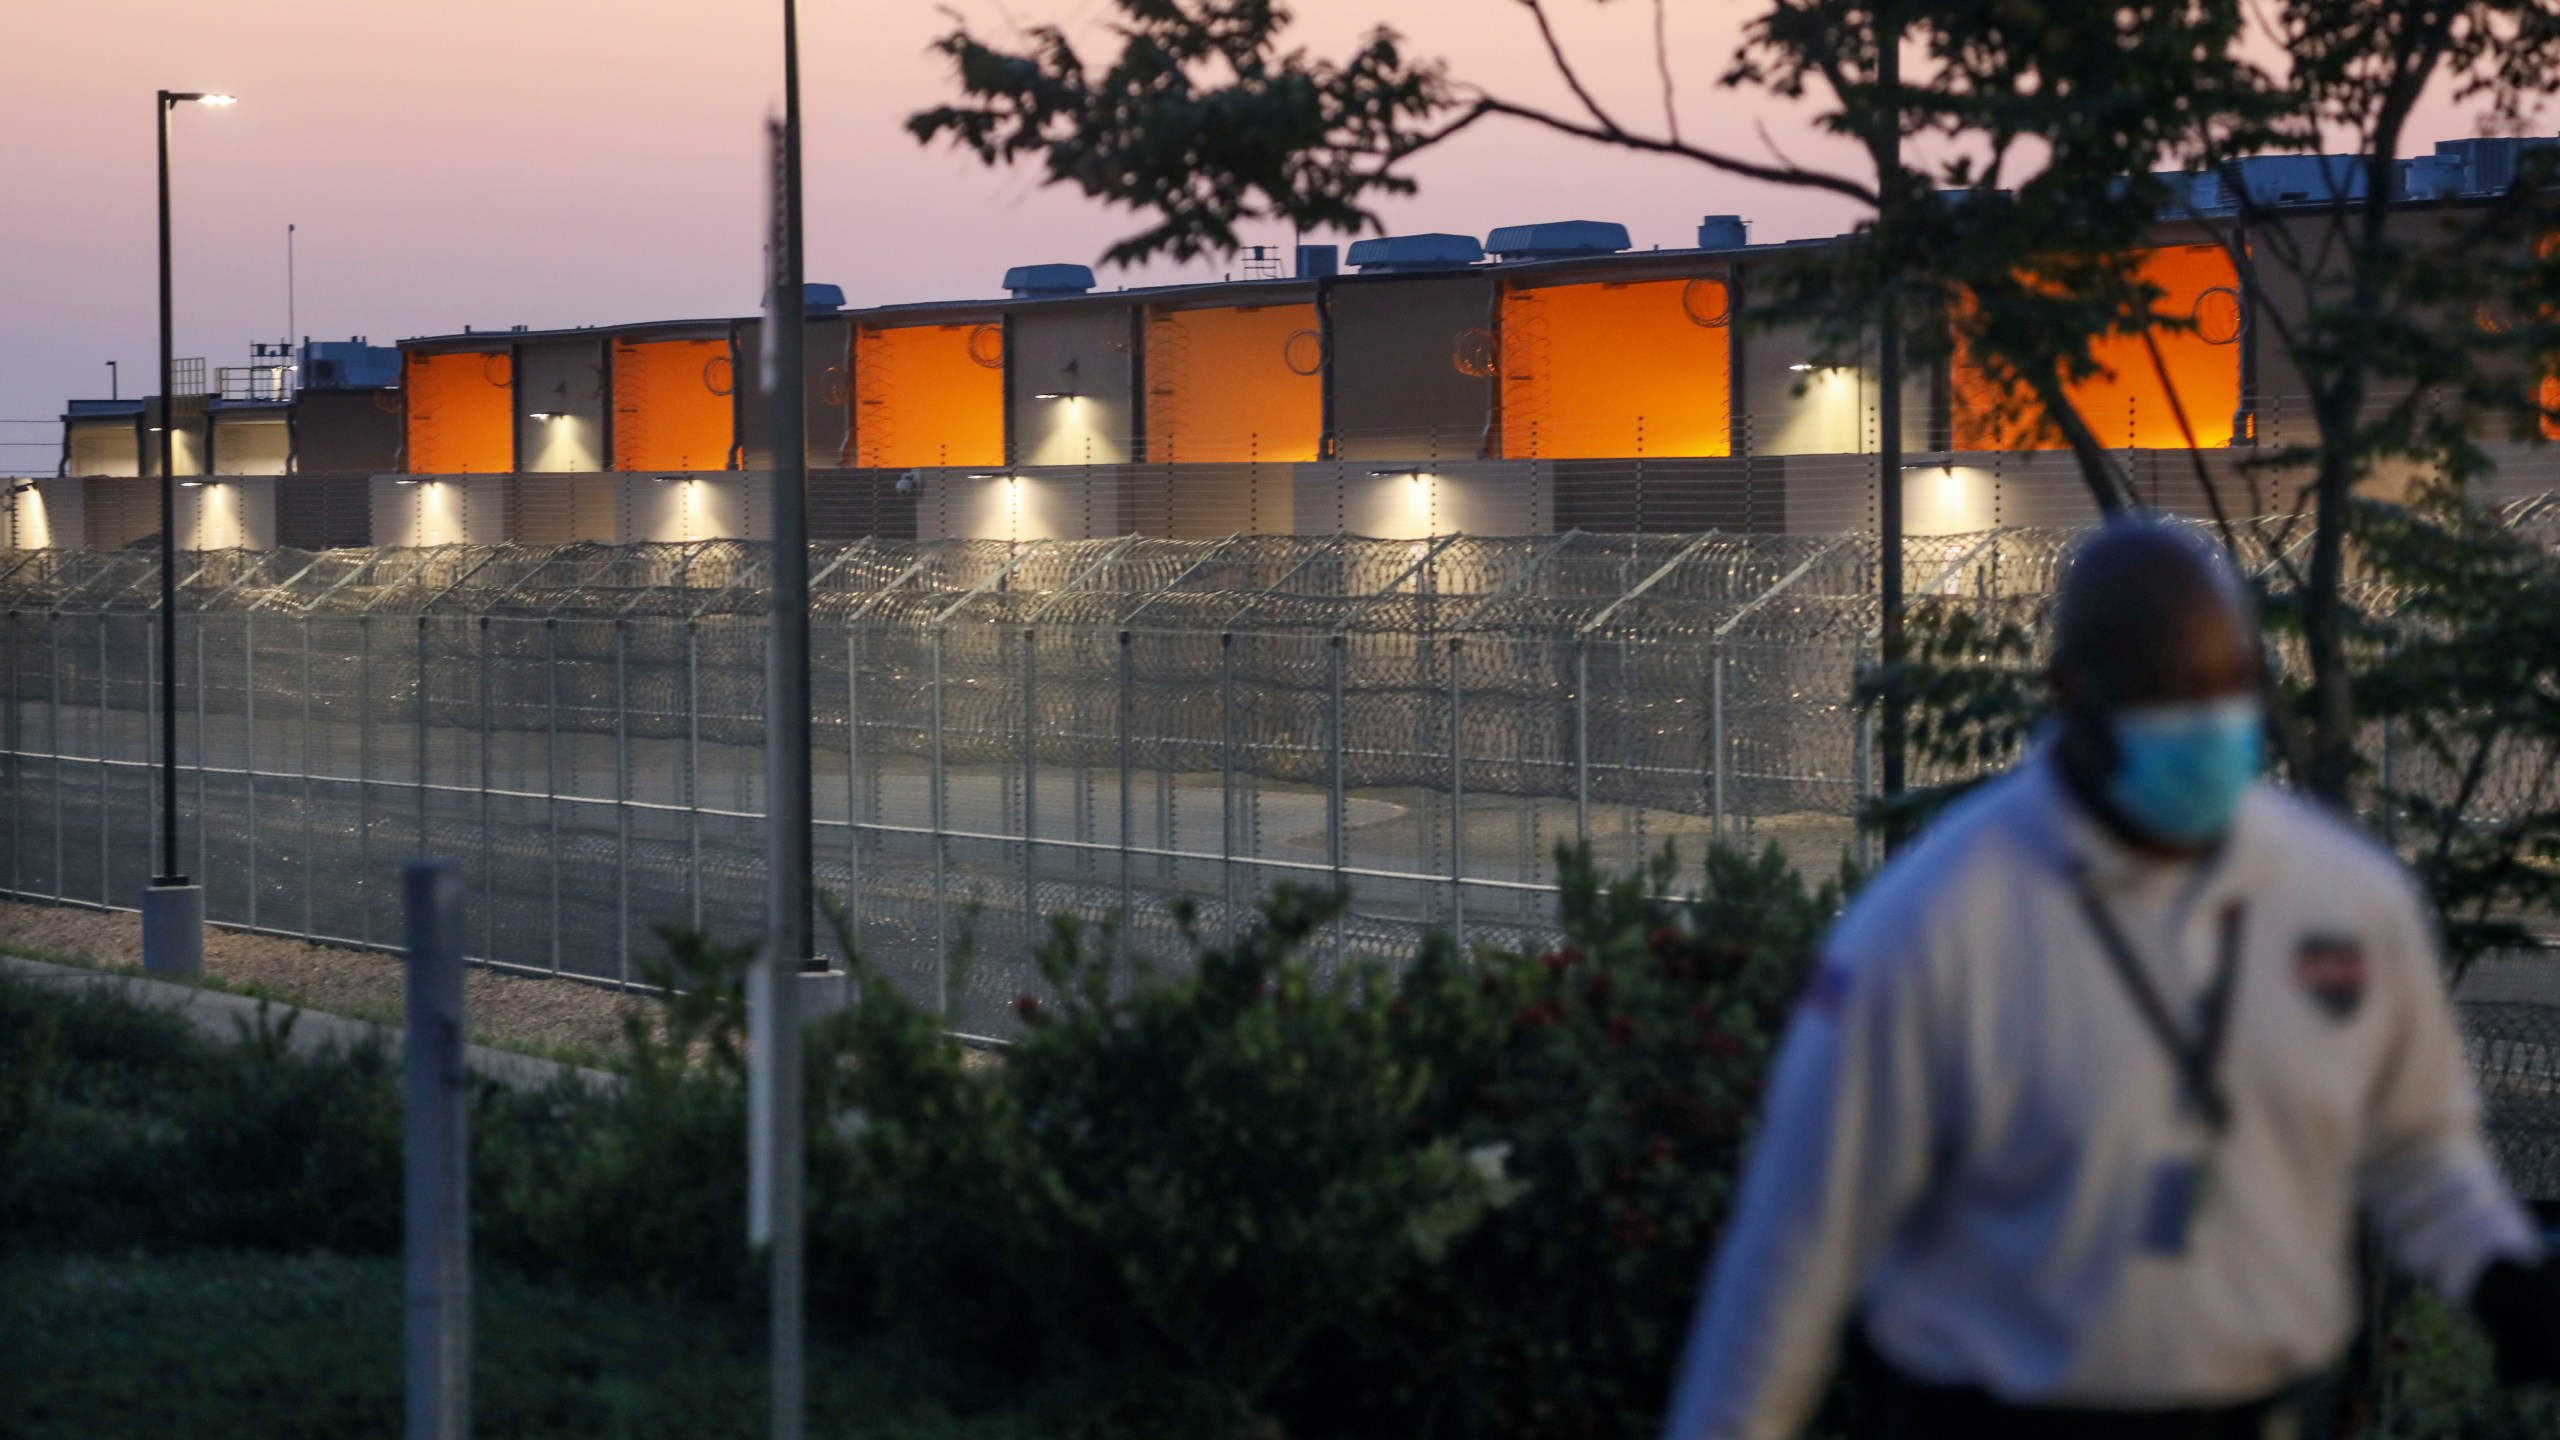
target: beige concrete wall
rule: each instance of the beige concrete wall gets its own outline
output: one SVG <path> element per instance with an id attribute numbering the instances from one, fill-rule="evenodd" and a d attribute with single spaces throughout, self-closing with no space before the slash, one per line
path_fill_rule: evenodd
<path id="1" fill-rule="evenodd" d="M 79 548 L 86 545 L 86 483 L 77 477 L 37 480 L 33 489 L 20 492 L 10 499 L 11 544 L 19 548 Z"/>
<path id="2" fill-rule="evenodd" d="M 1554 525 L 1554 487 L 1547 461 L 1460 461 L 1408 467 L 1388 463 L 1322 462 L 1297 466 L 1293 484 L 1291 528 L 1301 534 L 1347 533 L 1382 538 L 1415 538 L 1448 534 L 1517 535 L 1550 533 Z"/>
<path id="3" fill-rule="evenodd" d="M 246 477 L 233 479 L 209 479 L 194 485 L 181 484 L 176 495 L 179 545 L 183 549 L 210 549 L 233 548 L 268 549 L 275 546 L 275 483 L 272 478 Z"/>
<path id="4" fill-rule="evenodd" d="M 1134 429 L 1134 307 L 1118 304 L 1027 309 L 1011 315 L 1007 328 L 1007 391 L 1008 447 L 1015 469 L 1052 466 L 1115 465 L 1131 460 Z"/>
<path id="5" fill-rule="evenodd" d="M 1007 473 L 942 469 L 914 472 L 918 539 L 958 538 L 1021 541 L 1040 539 L 1087 539 L 1129 533 L 1126 515 L 1127 477 L 1120 467 L 1075 467 L 1044 470 L 1027 467 Z"/>
<path id="6" fill-rule="evenodd" d="M 65 473 L 72 476 L 135 476 L 141 473 L 135 427 L 129 415 L 108 420 L 78 422 L 67 427 L 66 439 L 67 451 Z"/>
<path id="7" fill-rule="evenodd" d="M 515 359 L 516 469 L 529 473 L 592 472 L 603 470 L 605 411 L 603 339 L 599 338 L 529 343 L 518 346 Z M 536 420 L 537 413 L 558 417 Z"/>
<path id="8" fill-rule="evenodd" d="M 251 417 L 216 411 L 213 417 L 213 470 L 217 475 L 244 476 L 272 476 L 286 474 L 291 452 L 291 429 L 282 413 L 261 413 Z"/>
<path id="9" fill-rule="evenodd" d="M 1470 332 L 1492 333 L 1497 328 L 1495 282 L 1489 270 L 1447 276 L 1350 278 L 1332 286 L 1331 419 L 1338 454 L 1353 461 L 1455 461 L 1479 458 L 1491 438 L 1496 390 L 1493 374 L 1471 375 L 1460 368 L 1460 350 Z"/>
<path id="10" fill-rule="evenodd" d="M 507 476 L 444 476 L 410 482 L 392 477 L 377 477 L 372 481 L 373 539 L 376 546 L 426 545 L 461 543 L 496 544 L 507 540 Z"/>

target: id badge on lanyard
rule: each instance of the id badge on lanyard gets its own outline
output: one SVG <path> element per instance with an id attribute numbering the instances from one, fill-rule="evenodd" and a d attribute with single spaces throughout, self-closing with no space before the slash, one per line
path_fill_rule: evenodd
<path id="1" fill-rule="evenodd" d="M 2140 1240 L 2146 1253 L 2168 1257 L 2184 1256 L 2191 1248 L 2198 1216 L 2208 1201 L 2213 1185 L 2214 1151 L 2230 1123 L 2229 1103 L 2219 1081 L 2219 1067 L 2235 991 L 2246 906 L 2236 900 L 2221 911 L 2216 968 L 2199 1005 L 2198 1023 L 2192 1036 L 2179 1022 L 2133 952 L 2113 918 L 2084 877 L 2078 887 L 2080 905 L 2102 949 L 2155 1040 L 2166 1050 L 2179 1077 L 2182 1111 L 2201 1123 L 2202 1141 L 2192 1154 L 2164 1158 L 2152 1166 L 2143 1203 Z"/>

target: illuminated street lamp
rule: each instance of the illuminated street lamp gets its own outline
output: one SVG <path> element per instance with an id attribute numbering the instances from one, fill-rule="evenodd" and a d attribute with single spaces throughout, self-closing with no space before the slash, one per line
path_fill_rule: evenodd
<path id="1" fill-rule="evenodd" d="M 176 483 L 174 475 L 175 432 L 169 143 L 171 111 L 182 102 L 220 109 L 237 102 L 228 94 L 158 90 L 154 109 L 158 142 L 158 300 L 161 425 L 159 429 L 160 527 L 160 842 L 157 866 L 142 898 L 144 969 L 151 972 L 197 974 L 202 969 L 203 891 L 179 871 L 177 806 L 178 802 L 176 648 Z"/>

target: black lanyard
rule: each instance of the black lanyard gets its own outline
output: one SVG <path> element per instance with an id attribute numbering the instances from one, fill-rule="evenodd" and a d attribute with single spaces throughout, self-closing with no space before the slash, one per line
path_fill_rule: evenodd
<path id="1" fill-rule="evenodd" d="M 2230 1124 L 2230 1107 L 2217 1076 L 2235 993 L 2246 904 L 2235 900 L 2224 907 L 2219 916 L 2219 952 L 2213 976 L 2201 1002 L 2198 1032 L 2190 1039 L 2084 875 L 2075 881 L 2079 904 L 2108 959 L 2146 1023 L 2175 1064 L 2187 1098 L 2213 1134 L 2219 1136 Z"/>

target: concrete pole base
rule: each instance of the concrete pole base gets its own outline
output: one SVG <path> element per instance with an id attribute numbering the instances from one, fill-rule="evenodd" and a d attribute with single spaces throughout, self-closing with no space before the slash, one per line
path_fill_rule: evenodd
<path id="1" fill-rule="evenodd" d="M 205 914 L 204 890 L 199 884 L 153 882 L 146 886 L 141 898 L 143 941 L 143 966 L 145 973 L 189 980 L 202 976 Z"/>
<path id="2" fill-rule="evenodd" d="M 840 969 L 804 970 L 800 973 L 800 989 L 797 1002 L 800 1021 L 804 1025 L 846 1008 L 850 1000 L 850 973 Z"/>

